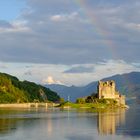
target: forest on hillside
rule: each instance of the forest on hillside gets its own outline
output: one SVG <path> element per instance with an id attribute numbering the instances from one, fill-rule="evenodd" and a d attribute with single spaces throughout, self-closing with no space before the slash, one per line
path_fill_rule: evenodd
<path id="1" fill-rule="evenodd" d="M 17 103 L 34 102 L 56 102 L 60 100 L 60 99 L 59 95 L 55 92 L 54 92 L 47 88 L 32 82 L 26 81 L 19 81 L 19 79 L 15 77 L 8 74 L 2 73 L 0 73 L 0 103 Z"/>

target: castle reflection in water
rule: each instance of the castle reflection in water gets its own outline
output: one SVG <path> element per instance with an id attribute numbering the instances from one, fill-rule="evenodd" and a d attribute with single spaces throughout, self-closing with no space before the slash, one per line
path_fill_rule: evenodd
<path id="1" fill-rule="evenodd" d="M 98 115 L 98 119 L 97 117 L 98 123 L 97 122 L 98 126 L 98 129 L 99 135 L 108 135 L 112 134 L 111 135 L 116 133 L 117 126 L 118 128 L 121 125 L 125 124 L 125 111 L 127 110 L 123 109 L 119 109 L 114 111 L 99 112 Z"/>

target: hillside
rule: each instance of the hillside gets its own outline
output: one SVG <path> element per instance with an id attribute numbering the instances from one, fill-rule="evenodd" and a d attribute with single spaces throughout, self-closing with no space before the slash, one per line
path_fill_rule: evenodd
<path id="1" fill-rule="evenodd" d="M 102 79 L 103 81 L 110 80 L 114 80 L 116 83 L 117 90 L 128 97 L 139 97 L 140 95 L 140 72 L 133 72 L 129 73 L 120 75 L 116 75 Z M 90 94 L 98 92 L 97 91 L 97 85 L 98 81 L 95 81 L 85 86 L 81 87 L 72 86 L 70 87 L 62 85 L 44 85 L 54 91 L 56 91 L 59 95 L 67 100 L 67 97 L 70 96 L 70 100 L 73 101 L 77 98 L 90 95 Z"/>
<path id="2" fill-rule="evenodd" d="M 54 102 L 59 100 L 61 98 L 56 94 L 58 93 L 54 92 L 47 88 L 40 85 L 38 85 L 32 82 L 26 81 L 22 81 L 24 82 L 19 81 L 18 78 L 15 77 L 4 73 L 0 73 L 0 103 L 13 103 L 34 102 L 41 102 L 52 101 Z"/>

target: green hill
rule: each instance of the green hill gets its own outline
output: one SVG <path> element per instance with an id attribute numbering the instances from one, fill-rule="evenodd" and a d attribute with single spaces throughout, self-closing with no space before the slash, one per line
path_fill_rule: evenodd
<path id="1" fill-rule="evenodd" d="M 60 98 L 56 92 L 54 92 L 47 88 L 40 85 L 38 85 L 32 82 L 26 81 L 22 81 L 24 82 L 17 80 L 19 79 L 15 77 L 4 73 L 0 73 L 0 103 L 16 103 L 33 102 L 43 102 L 50 101 L 54 102 L 59 101 Z"/>

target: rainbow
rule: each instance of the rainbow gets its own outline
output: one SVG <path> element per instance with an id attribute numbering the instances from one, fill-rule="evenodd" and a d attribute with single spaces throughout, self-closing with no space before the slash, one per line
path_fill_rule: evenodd
<path id="1" fill-rule="evenodd" d="M 93 30 L 92 31 L 97 35 L 105 39 L 105 40 L 104 44 L 107 49 L 110 53 L 111 58 L 115 60 L 119 58 L 120 58 L 119 55 L 116 50 L 117 46 L 113 40 L 109 39 L 109 35 L 110 35 L 109 31 L 105 30 L 99 22 L 98 22 L 99 20 L 95 13 L 93 7 L 91 10 L 91 7 L 87 1 L 88 0 L 75 0 L 76 4 L 81 10 L 81 14 L 82 14 L 86 17 L 93 27 Z M 130 85 L 129 81 L 127 77 L 123 77 L 123 79 L 128 86 L 129 88 L 130 86 Z M 120 65 L 120 69 L 122 69 L 121 67 Z"/>
<path id="2" fill-rule="evenodd" d="M 113 59 L 119 58 L 118 57 L 118 55 L 116 53 L 116 49 L 115 51 L 116 46 L 114 42 L 113 41 L 109 39 L 109 32 L 104 29 L 98 21 L 99 21 L 97 16 L 96 15 L 93 8 L 92 10 L 88 2 L 86 1 L 88 0 L 75 0 L 76 5 L 78 5 L 81 10 L 81 14 L 83 14 L 86 18 L 87 16 L 88 21 L 92 24 L 93 28 L 93 32 L 97 35 L 105 39 L 104 42 L 106 48 L 107 46 L 108 51 L 109 51 L 112 58 Z"/>

